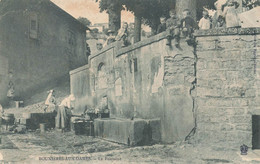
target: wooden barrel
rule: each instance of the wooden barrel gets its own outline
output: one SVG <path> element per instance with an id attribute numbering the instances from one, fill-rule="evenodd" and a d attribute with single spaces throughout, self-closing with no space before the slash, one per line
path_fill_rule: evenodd
<path id="1" fill-rule="evenodd" d="M 2 117 L 4 121 L 8 124 L 13 124 L 14 122 L 14 114 L 10 113 L 5 113 L 3 117 Z"/>

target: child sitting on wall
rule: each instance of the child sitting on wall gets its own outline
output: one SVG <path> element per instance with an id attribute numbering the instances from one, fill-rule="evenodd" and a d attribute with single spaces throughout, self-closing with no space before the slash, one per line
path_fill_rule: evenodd
<path id="1" fill-rule="evenodd" d="M 203 30 L 210 29 L 211 29 L 211 20 L 209 16 L 209 14 L 207 10 L 204 10 L 202 14 L 203 14 L 203 16 L 200 20 L 199 23 L 199 28 Z"/>
<path id="2" fill-rule="evenodd" d="M 179 30 L 180 24 L 180 22 L 174 10 L 170 10 L 169 13 L 170 17 L 171 18 L 167 19 L 166 24 L 166 28 L 170 30 L 170 35 L 167 36 L 167 41 L 166 45 L 171 45 L 171 40 L 174 39 L 175 46 L 177 47 L 179 46 L 180 32 L 180 28 Z"/>
<path id="3" fill-rule="evenodd" d="M 162 23 L 158 26 L 157 30 L 157 34 L 161 33 L 165 31 L 166 31 L 166 18 L 164 17 L 160 17 L 160 23 Z"/>
<path id="4" fill-rule="evenodd" d="M 181 28 L 182 34 L 186 40 L 189 45 L 191 44 L 193 40 L 192 34 L 196 28 L 197 30 L 198 28 L 198 26 L 194 19 L 191 16 L 191 12 L 187 9 L 185 9 L 182 14 L 183 14 L 183 19 L 181 21 Z"/>
<path id="5" fill-rule="evenodd" d="M 122 27 L 123 28 L 119 29 L 117 36 L 115 38 L 116 41 L 121 41 L 122 43 L 122 47 L 130 45 L 129 44 L 129 43 L 127 39 L 129 34 L 128 29 L 128 23 L 126 22 L 124 22 Z"/>

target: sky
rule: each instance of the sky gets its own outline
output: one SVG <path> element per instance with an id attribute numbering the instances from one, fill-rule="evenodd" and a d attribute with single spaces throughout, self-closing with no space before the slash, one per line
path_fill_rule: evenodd
<path id="1" fill-rule="evenodd" d="M 99 23 L 107 23 L 108 21 L 108 15 L 105 11 L 101 13 L 99 11 L 99 3 L 96 3 L 95 0 L 50 0 L 53 2 L 58 6 L 67 12 L 71 15 L 76 18 L 80 17 L 84 17 L 88 18 L 91 22 L 92 24 Z M 130 22 L 134 22 L 134 17 L 132 13 L 126 11 L 122 11 L 121 16 L 121 21 Z"/>

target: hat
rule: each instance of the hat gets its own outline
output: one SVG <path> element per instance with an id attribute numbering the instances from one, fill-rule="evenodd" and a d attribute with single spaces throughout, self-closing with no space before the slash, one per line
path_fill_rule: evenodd
<path id="1" fill-rule="evenodd" d="M 70 101 L 75 101 L 75 97 L 74 94 L 71 94 L 69 97 Z"/>
<path id="2" fill-rule="evenodd" d="M 114 33 L 114 31 L 110 30 L 109 31 L 108 29 L 107 34 L 112 33 Z"/>

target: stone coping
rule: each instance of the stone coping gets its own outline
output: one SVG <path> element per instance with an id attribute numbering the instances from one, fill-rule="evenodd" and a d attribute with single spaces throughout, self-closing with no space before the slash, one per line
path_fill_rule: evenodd
<path id="1" fill-rule="evenodd" d="M 88 65 L 85 65 L 70 71 L 69 73 L 70 75 L 75 74 L 82 71 L 86 70 L 90 68 L 90 64 L 86 64 Z"/>
<path id="2" fill-rule="evenodd" d="M 90 60 L 108 51 L 111 49 L 115 48 L 117 44 L 116 42 L 113 43 L 105 47 L 100 51 L 95 53 L 94 54 L 89 56 L 89 60 Z"/>
<path id="3" fill-rule="evenodd" d="M 115 42 L 108 46 L 104 47 L 101 51 L 89 56 L 89 61 L 98 56 L 99 56 L 112 49 L 114 49 L 113 53 L 114 53 L 116 58 L 124 54 L 137 49 L 161 40 L 166 38 L 170 31 L 166 31 L 141 41 L 129 46 L 121 48 L 118 48 L 120 43 L 116 42 Z M 257 28 L 223 28 L 204 30 L 197 30 L 193 33 L 195 37 L 212 36 L 216 36 L 235 35 L 251 35 L 260 34 L 260 27 L 255 27 Z M 90 68 L 90 63 L 86 65 L 78 68 L 71 71 L 70 70 L 70 75 L 74 74 L 76 73 Z"/>
<path id="4" fill-rule="evenodd" d="M 220 28 L 205 30 L 197 30 L 194 32 L 194 36 L 196 37 L 209 36 L 215 36 L 232 35 L 251 35 L 260 34 L 260 27 L 256 27 L 258 28 Z"/>
<path id="5" fill-rule="evenodd" d="M 121 55 L 129 52 L 139 48 L 143 47 L 152 43 L 157 42 L 165 38 L 166 38 L 169 33 L 169 31 L 165 31 L 167 32 L 163 32 L 159 34 L 158 34 L 146 39 L 141 41 L 129 46 L 119 49 L 118 50 L 116 53 L 116 57 L 122 56 Z"/>
<path id="6" fill-rule="evenodd" d="M 94 54 L 89 56 L 89 62 L 90 63 L 90 60 L 91 60 L 96 57 L 99 56 L 112 49 L 114 49 L 118 50 L 113 52 L 116 53 L 116 57 L 117 57 L 130 51 L 132 51 L 141 47 L 145 46 L 163 39 L 166 38 L 169 33 L 169 31 L 167 31 L 162 33 L 161 33 L 151 37 L 139 42 L 129 46 L 119 49 L 118 48 L 120 43 L 116 42 L 115 42 L 110 45 L 105 47 L 100 51 Z M 90 68 L 90 64 L 89 65 L 88 63 L 87 65 L 82 66 L 76 69 L 70 71 L 70 75 L 74 74 L 79 72 Z"/>

